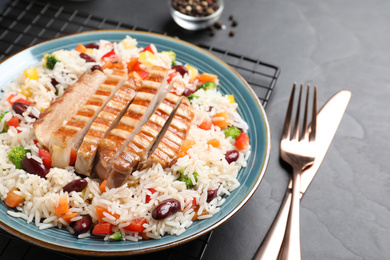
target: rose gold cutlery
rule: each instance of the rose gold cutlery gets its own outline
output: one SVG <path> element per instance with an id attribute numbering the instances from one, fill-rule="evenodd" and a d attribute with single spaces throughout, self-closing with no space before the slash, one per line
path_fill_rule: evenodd
<path id="1" fill-rule="evenodd" d="M 315 175 L 323 160 L 345 111 L 351 96 L 351 92 L 346 90 L 342 90 L 332 97 L 321 110 L 318 114 L 317 119 L 317 135 L 316 139 L 317 147 L 317 151 L 316 158 L 312 166 L 304 170 L 301 176 L 300 198 L 302 197 Z M 278 257 L 283 240 L 292 196 L 291 192 L 292 184 L 291 179 L 288 187 L 287 187 L 285 195 L 277 215 L 272 225 L 263 241 L 253 259 L 262 259 L 273 260 L 278 258 Z"/>

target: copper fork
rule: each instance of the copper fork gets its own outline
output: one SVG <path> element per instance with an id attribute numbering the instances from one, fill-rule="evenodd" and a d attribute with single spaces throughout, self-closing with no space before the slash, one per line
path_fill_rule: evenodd
<path id="1" fill-rule="evenodd" d="M 309 97 L 310 85 L 307 86 L 307 92 L 301 134 L 299 130 L 300 126 L 300 110 L 303 88 L 301 83 L 295 117 L 295 123 L 293 127 L 291 121 L 296 86 L 295 82 L 294 84 L 291 93 L 286 115 L 281 141 L 280 146 L 280 155 L 283 160 L 291 166 L 293 170 L 292 175 L 293 184 L 292 193 L 292 198 L 284 240 L 279 257 L 282 260 L 293 260 L 301 259 L 300 234 L 300 183 L 302 170 L 313 164 L 315 157 L 316 118 L 317 114 L 317 89 L 315 85 L 314 92 L 312 106 L 312 119 L 309 126 L 307 119 L 309 112 Z"/>

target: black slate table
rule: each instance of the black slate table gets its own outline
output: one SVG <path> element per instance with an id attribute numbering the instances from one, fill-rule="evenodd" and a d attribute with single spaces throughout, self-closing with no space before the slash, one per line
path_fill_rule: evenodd
<path id="1" fill-rule="evenodd" d="M 279 144 L 286 106 L 293 81 L 318 85 L 320 106 L 337 91 L 344 89 L 352 90 L 352 99 L 323 163 L 301 204 L 301 229 L 302 259 L 389 259 L 390 253 L 390 194 L 389 165 L 390 153 L 386 145 L 389 138 L 390 120 L 388 102 L 390 95 L 390 50 L 389 17 L 390 2 L 382 0 L 365 1 L 361 0 L 327 1 L 293 0 L 289 1 L 253 0 L 234 1 L 225 0 L 225 10 L 219 22 L 226 25 L 226 30 L 216 30 L 212 37 L 209 31 L 191 32 L 179 28 L 170 17 L 166 0 L 115 0 L 74 1 L 46 0 L 47 3 L 135 25 L 158 32 L 164 32 L 195 44 L 207 44 L 277 65 L 281 72 L 266 108 L 272 134 L 272 149 L 268 170 L 258 190 L 244 208 L 223 225 L 213 231 L 202 259 L 251 259 L 271 224 L 279 208 L 289 177 L 279 160 Z M 41 249 L 34 247 L 28 252 L 12 259 L 30 259 L 39 255 L 45 259 L 78 259 L 77 257 L 49 252 L 40 255 Z M 235 28 L 231 26 L 230 14 L 239 22 Z M 0 248 L 5 253 L 13 242 Z M 228 36 L 231 29 L 235 30 L 235 36 Z"/>

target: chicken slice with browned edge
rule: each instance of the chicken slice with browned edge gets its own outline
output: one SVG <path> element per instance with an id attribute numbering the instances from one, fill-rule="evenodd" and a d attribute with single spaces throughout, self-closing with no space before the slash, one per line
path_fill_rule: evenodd
<path id="1" fill-rule="evenodd" d="M 75 153 L 81 144 L 84 137 L 96 117 L 121 86 L 123 85 L 127 78 L 127 70 L 124 69 L 114 68 L 111 73 L 106 79 L 103 84 L 100 85 L 95 93 L 89 97 L 88 101 L 83 105 L 80 108 L 74 116 L 57 130 L 51 134 L 51 139 L 49 143 L 49 146 L 52 157 L 52 166 L 57 167 L 64 168 L 75 162 L 73 157 L 71 163 L 71 153 Z"/>
<path id="2" fill-rule="evenodd" d="M 175 163 L 178 158 L 184 142 L 190 129 L 191 123 L 194 117 L 194 113 L 189 101 L 185 96 L 181 102 L 172 120 L 163 137 L 156 148 L 147 160 L 147 161 L 141 163 L 139 169 L 143 169 L 149 167 L 155 163 L 159 163 L 163 168 L 170 167 Z"/>
<path id="3" fill-rule="evenodd" d="M 147 70 L 149 74 L 148 77 L 144 80 L 133 101 L 116 126 L 109 133 L 106 137 L 101 140 L 98 146 L 98 151 L 97 158 L 94 170 L 101 179 L 107 179 L 109 170 L 111 166 L 109 162 L 113 159 L 116 154 L 122 152 L 122 149 L 129 143 L 136 133 L 140 130 L 142 126 L 148 119 L 153 112 L 158 103 L 160 93 L 166 93 L 168 70 L 160 67 L 152 67 Z"/>
<path id="4" fill-rule="evenodd" d="M 39 119 L 36 120 L 33 125 L 36 137 L 39 142 L 44 148 L 49 149 L 49 145 L 51 134 L 59 128 L 77 112 L 81 106 L 85 104 L 89 97 L 95 93 L 97 89 L 106 79 L 106 76 L 102 71 L 96 70 L 89 74 L 83 74 L 75 84 L 68 87 L 62 96 L 54 100 L 50 106 L 42 113 L 40 115 Z"/>
<path id="5" fill-rule="evenodd" d="M 112 128 L 116 126 L 120 119 L 126 111 L 128 107 L 133 100 L 138 90 L 141 86 L 142 80 L 137 73 L 131 73 L 129 78 L 116 93 L 99 114 L 93 123 L 85 136 L 83 141 L 77 152 L 77 157 L 75 165 L 75 169 L 77 173 L 87 176 L 91 176 L 94 160 L 100 140 L 104 138 Z"/>
<path id="6" fill-rule="evenodd" d="M 112 171 L 109 173 L 107 181 L 107 187 L 112 188 L 118 187 L 124 184 L 130 175 L 136 168 L 139 162 L 146 159 L 150 149 L 174 110 L 176 109 L 186 86 L 184 82 L 180 80 L 176 80 L 171 84 L 172 86 L 170 90 L 146 123 L 142 126 L 141 130 L 137 133 L 128 145 L 124 148 L 122 152 L 111 161 L 112 167 Z"/>

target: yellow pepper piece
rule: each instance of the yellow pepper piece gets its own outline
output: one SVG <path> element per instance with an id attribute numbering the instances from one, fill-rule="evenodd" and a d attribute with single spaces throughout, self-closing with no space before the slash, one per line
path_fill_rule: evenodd
<path id="1" fill-rule="evenodd" d="M 37 70 L 34 68 L 28 68 L 30 69 L 26 69 L 24 72 L 24 73 L 27 79 L 28 78 L 32 80 L 38 80 L 39 78 Z"/>
<path id="2" fill-rule="evenodd" d="M 139 60 L 141 64 L 150 65 L 151 65 L 155 64 L 158 59 L 154 54 L 149 51 L 144 51 L 139 54 Z"/>
<path id="3" fill-rule="evenodd" d="M 187 63 L 186 67 L 188 71 L 191 78 L 190 77 L 190 81 L 195 80 L 195 79 L 198 75 L 199 74 L 198 69 L 188 64 Z"/>
<path id="4" fill-rule="evenodd" d="M 31 91 L 30 87 L 22 86 L 20 89 L 20 93 L 26 97 L 27 98 L 31 97 L 33 93 Z"/>
<path id="5" fill-rule="evenodd" d="M 227 96 L 230 102 L 230 103 L 234 103 L 235 102 L 234 95 L 229 95 Z"/>
<path id="6" fill-rule="evenodd" d="M 137 46 L 132 43 L 128 41 L 124 40 L 123 39 L 122 43 L 125 49 L 130 49 L 137 48 L 135 47 Z"/>

